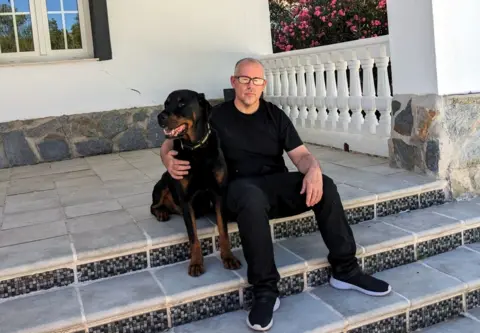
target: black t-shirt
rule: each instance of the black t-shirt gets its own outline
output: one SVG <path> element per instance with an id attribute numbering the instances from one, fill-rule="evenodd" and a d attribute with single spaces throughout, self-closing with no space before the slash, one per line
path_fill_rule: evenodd
<path id="1" fill-rule="evenodd" d="M 218 133 L 222 148 L 228 167 L 230 179 L 263 175 L 279 172 L 288 172 L 283 157 L 284 151 L 290 151 L 303 144 L 293 124 L 286 114 L 274 104 L 261 99 L 259 108 L 254 114 L 244 114 L 236 108 L 233 101 L 225 102 L 213 108 L 210 120 L 212 128 Z"/>

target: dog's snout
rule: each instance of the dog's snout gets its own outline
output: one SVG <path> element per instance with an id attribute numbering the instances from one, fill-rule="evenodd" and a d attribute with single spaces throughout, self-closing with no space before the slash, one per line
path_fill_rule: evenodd
<path id="1" fill-rule="evenodd" d="M 164 126 L 168 118 L 168 116 L 167 112 L 163 111 L 165 112 L 161 112 L 158 116 L 158 121 L 161 126 L 163 125 Z"/>

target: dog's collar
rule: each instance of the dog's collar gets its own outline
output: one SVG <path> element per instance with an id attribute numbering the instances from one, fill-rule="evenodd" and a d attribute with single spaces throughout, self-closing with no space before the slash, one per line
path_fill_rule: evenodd
<path id="1" fill-rule="evenodd" d="M 207 123 L 207 132 L 204 136 L 199 142 L 192 146 L 188 145 L 183 143 L 183 140 L 180 140 L 181 145 L 182 149 L 187 148 L 191 150 L 195 150 L 195 149 L 199 148 L 205 144 L 209 137 L 211 133 L 211 131 L 209 123 Z"/>

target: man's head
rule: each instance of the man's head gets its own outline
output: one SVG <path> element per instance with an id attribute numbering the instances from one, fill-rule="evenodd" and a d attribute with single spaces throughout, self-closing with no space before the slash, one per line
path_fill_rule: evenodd
<path id="1" fill-rule="evenodd" d="M 234 74 L 231 78 L 232 87 L 234 88 L 237 101 L 243 104 L 247 107 L 254 105 L 258 102 L 267 83 L 264 77 L 264 68 L 261 62 L 253 58 L 245 58 L 240 60 L 239 60 L 235 66 Z"/>

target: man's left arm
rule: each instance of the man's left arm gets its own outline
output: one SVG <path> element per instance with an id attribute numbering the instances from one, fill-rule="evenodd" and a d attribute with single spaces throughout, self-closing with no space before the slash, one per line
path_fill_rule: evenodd
<path id="1" fill-rule="evenodd" d="M 280 116 L 279 123 L 280 130 L 283 147 L 292 161 L 299 171 L 305 175 L 304 178 L 301 193 L 302 194 L 306 193 L 306 203 L 309 208 L 321 200 L 323 192 L 323 178 L 319 162 L 317 160 L 304 144 L 289 117 L 281 110 L 277 110 Z"/>

